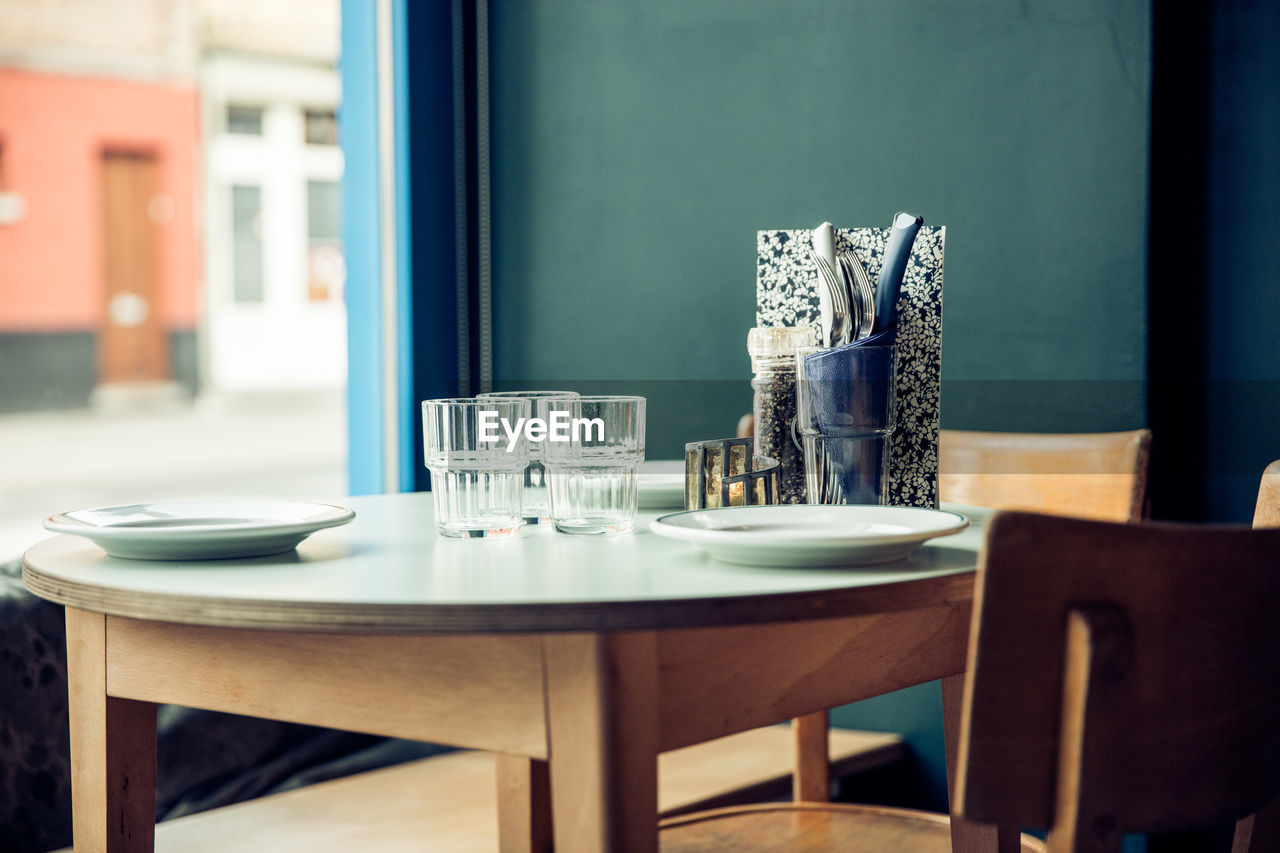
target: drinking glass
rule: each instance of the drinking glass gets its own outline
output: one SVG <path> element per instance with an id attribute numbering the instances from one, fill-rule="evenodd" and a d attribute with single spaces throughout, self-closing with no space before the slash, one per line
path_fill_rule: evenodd
<path id="1" fill-rule="evenodd" d="M 524 428 L 532 410 L 528 399 L 502 400 L 475 398 L 455 398 L 422 401 L 424 461 L 431 474 L 437 533 L 450 538 L 504 538 L 518 534 L 522 521 L 522 496 L 524 473 L 528 459 L 528 442 Z"/>
<path id="2" fill-rule="evenodd" d="M 834 348 L 802 347 L 797 350 L 797 404 L 796 427 L 803 444 L 808 501 L 817 504 L 887 504 L 890 439 L 894 424 L 896 350 L 892 347 L 842 347 Z"/>
<path id="3" fill-rule="evenodd" d="M 637 467 L 644 460 L 646 398 L 637 396 L 583 396 L 576 398 L 545 398 L 537 401 L 538 416 L 548 423 L 550 430 L 542 448 L 549 484 L 552 523 L 557 531 L 572 534 L 619 534 L 634 530 L 638 504 Z"/>
<path id="4" fill-rule="evenodd" d="M 529 460 L 524 473 L 523 500 L 523 520 L 526 525 L 550 524 L 550 505 L 545 468 L 541 457 L 544 439 L 529 441 Z M 550 398 L 576 398 L 580 396 L 577 392 L 567 391 L 504 391 L 502 392 L 487 392 L 477 395 L 482 399 L 527 399 L 533 407 L 538 399 Z"/>

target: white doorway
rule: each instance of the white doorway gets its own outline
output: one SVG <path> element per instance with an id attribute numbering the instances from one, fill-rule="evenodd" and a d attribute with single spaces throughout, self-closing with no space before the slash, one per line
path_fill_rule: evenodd
<path id="1" fill-rule="evenodd" d="M 202 75 L 206 134 L 206 297 L 203 345 L 206 390 L 215 395 L 242 392 L 303 391 L 343 388 L 346 377 L 345 267 L 340 236 L 340 184 L 343 168 L 342 152 L 338 146 L 336 112 L 341 90 L 335 70 L 300 63 L 213 56 L 204 63 Z"/>

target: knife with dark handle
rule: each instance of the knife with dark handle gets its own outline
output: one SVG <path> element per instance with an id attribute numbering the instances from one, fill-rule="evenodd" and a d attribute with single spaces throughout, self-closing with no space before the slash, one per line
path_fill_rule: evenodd
<path id="1" fill-rule="evenodd" d="M 896 306 L 908 259 L 916 236 L 923 222 L 922 217 L 899 212 L 895 217 L 885 252 L 884 261 L 875 287 L 876 305 L 873 333 L 896 325 Z"/>

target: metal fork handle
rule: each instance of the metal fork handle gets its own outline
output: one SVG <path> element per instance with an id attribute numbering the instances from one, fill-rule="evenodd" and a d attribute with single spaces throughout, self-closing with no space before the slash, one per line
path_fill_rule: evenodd
<path id="1" fill-rule="evenodd" d="M 842 270 L 851 283 L 851 289 L 856 288 L 856 301 L 861 303 L 859 328 L 853 331 L 853 339 L 857 340 L 868 336 L 874 327 L 875 315 L 875 302 L 873 286 L 865 267 L 854 252 L 843 252 L 838 257 Z"/>
<path id="2" fill-rule="evenodd" d="M 824 257 L 815 253 L 813 255 L 822 285 L 826 288 L 832 308 L 832 322 L 829 340 L 823 341 L 823 346 L 835 346 L 850 341 L 853 333 L 851 313 L 848 290 L 844 284 L 842 278 Z"/>

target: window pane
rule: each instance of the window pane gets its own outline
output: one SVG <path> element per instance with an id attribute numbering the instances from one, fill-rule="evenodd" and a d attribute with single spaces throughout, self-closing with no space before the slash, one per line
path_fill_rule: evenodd
<path id="1" fill-rule="evenodd" d="M 341 12 L 339 0 L 188 0 L 105 3 L 98 0 L 0 0 L 0 493 L 0 565 L 47 536 L 40 519 L 70 509 L 166 500 L 264 497 L 309 500 L 338 498 L 345 487 L 345 305 L 339 298 L 309 303 L 307 180 L 341 181 L 341 150 L 307 142 L 306 112 L 333 113 L 342 101 L 339 56 Z M 52 836 L 17 837 L 17 848 L 52 849 L 70 844 L 69 822 Z M 375 79 L 375 44 L 346 64 Z M 375 99 L 364 91 L 355 99 L 358 114 L 373 114 Z M 374 14 L 357 1 L 358 18 L 374 27 Z M 0 827 L 0 851 L 15 847 Z"/>
<path id="2" fill-rule="evenodd" d="M 340 298 L 345 280 L 346 270 L 341 238 L 340 196 L 338 182 L 308 181 L 307 186 L 308 230 L 308 297 L 312 302 Z"/>
<path id="3" fill-rule="evenodd" d="M 339 186 L 338 182 L 322 181 L 308 181 L 307 186 L 308 210 L 308 235 L 311 240 L 340 240 L 341 232 Z"/>
<path id="4" fill-rule="evenodd" d="M 306 110 L 305 115 L 305 140 L 308 144 L 323 145 L 338 145 L 338 129 L 336 112 L 332 110 Z"/>
<path id="5" fill-rule="evenodd" d="M 259 107 L 232 104 L 227 106 L 226 117 L 226 130 L 230 133 L 252 135 L 263 135 L 263 109 Z"/>
<path id="6" fill-rule="evenodd" d="M 254 186 L 232 186 L 233 280 L 234 301 L 250 303 L 263 301 L 264 279 L 262 241 L 260 232 L 261 198 L 261 188 Z"/>

